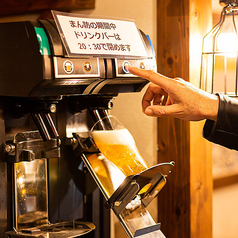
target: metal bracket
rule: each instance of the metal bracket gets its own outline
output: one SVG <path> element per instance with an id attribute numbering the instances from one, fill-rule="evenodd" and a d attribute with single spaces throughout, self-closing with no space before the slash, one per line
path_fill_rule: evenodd
<path id="1" fill-rule="evenodd" d="M 81 154 L 85 152 L 94 153 L 99 153 L 99 151 L 94 142 L 92 138 L 90 137 L 86 137 L 84 138 L 77 134 L 78 133 L 73 133 L 73 138 L 67 138 L 66 143 L 68 145 L 72 145 L 73 149 L 74 152 L 76 156 L 81 156 Z M 72 142 L 73 140 L 73 143 L 69 143 Z"/>
<path id="2" fill-rule="evenodd" d="M 126 177 L 122 184 L 121 184 L 108 200 L 106 204 L 106 208 L 112 208 L 118 216 L 129 202 L 134 199 L 137 194 L 141 197 L 141 200 L 145 207 L 149 205 L 149 204 L 158 194 L 165 184 L 167 175 L 170 173 L 174 165 L 174 162 L 158 164 L 138 174 Z"/>
<path id="3" fill-rule="evenodd" d="M 35 159 L 48 158 L 59 158 L 60 156 L 60 140 L 55 138 L 48 141 L 43 141 L 43 140 L 39 138 L 39 133 L 40 132 L 37 131 L 33 132 L 25 133 L 24 136 L 26 136 L 23 140 L 7 142 L 8 143 L 4 144 L 5 149 L 5 153 L 7 153 L 7 162 L 14 163 L 20 162 L 23 161 L 31 161 Z M 18 135 L 15 136 L 18 137 Z"/>

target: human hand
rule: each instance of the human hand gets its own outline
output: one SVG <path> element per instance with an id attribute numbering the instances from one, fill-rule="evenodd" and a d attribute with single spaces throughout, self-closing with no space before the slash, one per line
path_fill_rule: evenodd
<path id="1" fill-rule="evenodd" d="M 147 79 L 151 82 L 142 100 L 142 108 L 144 113 L 149 116 L 160 117 L 173 117 L 178 118 L 189 121 L 196 121 L 206 119 L 208 119 L 216 121 L 218 111 L 218 107 L 219 101 L 218 96 L 208 93 L 196 87 L 190 83 L 179 78 L 169 78 L 150 70 L 144 70 L 134 67 L 129 66 L 128 68 L 129 72 L 140 77 Z"/>

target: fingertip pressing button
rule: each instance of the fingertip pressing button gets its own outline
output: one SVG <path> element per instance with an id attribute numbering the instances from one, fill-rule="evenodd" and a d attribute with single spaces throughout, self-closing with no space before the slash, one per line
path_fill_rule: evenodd
<path id="1" fill-rule="evenodd" d="M 130 73 L 128 69 L 128 65 L 131 65 L 129 61 L 124 61 L 122 65 L 122 68 L 124 72 L 128 74 L 129 73 Z"/>

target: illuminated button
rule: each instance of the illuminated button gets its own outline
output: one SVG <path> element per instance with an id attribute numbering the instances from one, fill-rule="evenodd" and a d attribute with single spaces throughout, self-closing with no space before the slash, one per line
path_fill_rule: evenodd
<path id="1" fill-rule="evenodd" d="M 145 65 L 144 62 L 141 62 L 139 65 L 140 70 L 141 69 L 145 69 Z"/>
<path id="2" fill-rule="evenodd" d="M 131 73 L 127 70 L 127 66 L 132 64 L 129 63 L 131 62 L 125 61 L 124 61 L 122 65 L 122 68 L 125 73 Z"/>
<path id="3" fill-rule="evenodd" d="M 74 69 L 74 66 L 72 62 L 73 61 L 67 60 L 66 61 L 65 60 L 63 64 L 63 68 L 65 72 L 65 73 L 70 74 L 72 73 Z"/>
<path id="4" fill-rule="evenodd" d="M 90 72 L 92 70 L 92 66 L 90 62 L 86 61 L 84 64 L 84 69 L 86 72 Z"/>

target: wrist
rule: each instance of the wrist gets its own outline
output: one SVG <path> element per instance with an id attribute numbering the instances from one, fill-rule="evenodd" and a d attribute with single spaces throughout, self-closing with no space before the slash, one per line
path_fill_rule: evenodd
<path id="1" fill-rule="evenodd" d="M 206 112 L 206 118 L 214 121 L 217 121 L 218 110 L 219 106 L 219 96 L 217 95 L 211 95 L 211 96 L 208 102 L 208 110 Z"/>

